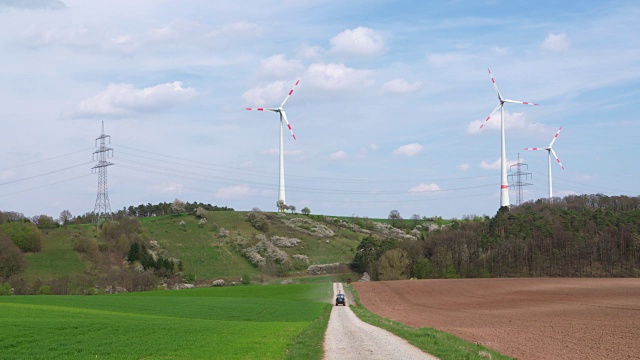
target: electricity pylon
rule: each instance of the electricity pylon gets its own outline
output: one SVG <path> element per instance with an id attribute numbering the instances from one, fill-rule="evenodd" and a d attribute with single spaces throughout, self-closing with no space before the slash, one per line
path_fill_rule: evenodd
<path id="1" fill-rule="evenodd" d="M 113 149 L 106 146 L 104 139 L 109 138 L 109 144 L 111 139 L 109 135 L 105 135 L 104 130 L 104 123 L 102 120 L 102 131 L 100 136 L 96 140 L 96 147 L 100 139 L 100 147 L 92 154 L 92 159 L 99 161 L 92 169 L 92 173 L 98 172 L 98 188 L 94 211 L 96 224 L 100 225 L 101 220 L 107 218 L 112 220 L 112 216 L 108 194 L 107 169 L 108 166 L 113 165 L 113 163 L 107 161 L 110 152 L 113 157 Z"/>

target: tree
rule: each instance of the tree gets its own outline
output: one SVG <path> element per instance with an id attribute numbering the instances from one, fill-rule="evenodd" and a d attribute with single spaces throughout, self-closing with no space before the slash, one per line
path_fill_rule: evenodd
<path id="1" fill-rule="evenodd" d="M 49 229 L 54 228 L 59 225 L 57 224 L 52 217 L 45 215 L 37 215 L 32 218 L 32 221 L 38 228 L 43 229 Z"/>
<path id="2" fill-rule="evenodd" d="M 285 212 L 287 210 L 287 206 L 283 200 L 278 200 L 276 203 L 277 209 L 278 207 L 278 212 Z"/>
<path id="3" fill-rule="evenodd" d="M 60 214 L 58 219 L 61 224 L 63 225 L 67 225 L 71 223 L 73 218 L 73 217 L 70 211 L 68 210 L 63 210 Z"/>
<path id="4" fill-rule="evenodd" d="M 420 224 L 420 222 L 421 218 L 419 214 L 413 214 L 411 217 L 411 219 L 413 222 L 414 227 Z"/>
<path id="5" fill-rule="evenodd" d="M 198 207 L 195 212 L 196 216 L 197 217 L 201 219 L 206 219 L 208 216 L 208 211 L 202 207 Z"/>
<path id="6" fill-rule="evenodd" d="M 399 248 L 386 251 L 380 258 L 378 269 L 378 276 L 380 280 L 394 280 L 407 279 L 410 261 L 407 252 Z"/>
<path id="7" fill-rule="evenodd" d="M 393 210 L 389 213 L 388 218 L 390 221 L 391 219 L 391 225 L 395 227 L 400 227 L 401 224 L 403 224 L 403 219 L 398 210 Z"/>
<path id="8" fill-rule="evenodd" d="M 295 213 L 296 211 L 296 206 L 292 205 L 289 205 L 287 206 L 288 208 L 291 212 L 291 213 Z"/>
<path id="9" fill-rule="evenodd" d="M 41 250 L 41 240 L 42 236 L 40 230 L 33 224 L 29 222 L 11 222 L 0 225 L 0 234 L 4 233 L 9 238 L 24 252 L 37 252 Z"/>
<path id="10" fill-rule="evenodd" d="M 26 257 L 20 250 L 16 244 L 10 239 L 6 235 L 0 234 L 0 279 L 7 279 L 13 275 L 17 275 L 26 269 L 27 265 Z"/>
<path id="11" fill-rule="evenodd" d="M 171 206 L 171 207 L 174 212 L 179 214 L 180 213 L 185 211 L 186 209 L 186 203 L 176 198 L 173 202 Z"/>
<path id="12" fill-rule="evenodd" d="M 304 207 L 301 211 L 301 213 L 308 216 L 308 214 L 309 216 L 311 212 L 309 208 L 308 207 Z"/>

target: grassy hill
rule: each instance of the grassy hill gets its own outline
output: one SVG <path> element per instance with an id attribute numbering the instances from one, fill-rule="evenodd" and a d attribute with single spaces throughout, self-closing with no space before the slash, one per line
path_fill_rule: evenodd
<path id="1" fill-rule="evenodd" d="M 266 218 L 267 229 L 259 232 L 247 219 L 247 212 L 231 211 L 210 211 L 205 224 L 201 224 L 196 216 L 185 214 L 140 218 L 144 236 L 157 245 L 164 256 L 179 259 L 183 266 L 183 274 L 193 275 L 199 282 L 222 278 L 228 281 L 239 281 L 241 277 L 249 277 L 255 281 L 271 281 L 275 276 L 286 277 L 305 276 L 307 266 L 316 264 L 349 263 L 353 258 L 358 245 L 368 233 L 377 234 L 382 230 L 371 227 L 374 221 L 366 220 L 371 230 L 366 230 L 361 218 L 359 226 L 354 223 L 354 219 L 275 213 L 263 213 Z M 55 278 L 77 275 L 95 269 L 87 258 L 73 249 L 80 238 L 90 238 L 100 241 L 95 228 L 89 225 L 69 225 L 61 228 L 43 230 L 42 251 L 27 255 L 29 266 L 24 276 L 36 277 L 43 281 Z M 279 248 L 290 258 L 294 255 L 307 256 L 308 262 L 284 269 L 280 266 L 257 267 L 244 256 L 242 250 L 256 245 L 261 239 L 275 237 L 300 240 L 296 246 Z M 402 232 L 395 235 L 403 236 Z"/>

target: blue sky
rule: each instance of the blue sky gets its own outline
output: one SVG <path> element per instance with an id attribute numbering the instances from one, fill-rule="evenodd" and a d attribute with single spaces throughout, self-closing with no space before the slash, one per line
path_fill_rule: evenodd
<path id="1" fill-rule="evenodd" d="M 287 203 L 322 214 L 386 217 L 395 208 L 407 219 L 413 215 L 453 217 L 495 214 L 500 202 L 500 143 L 499 116 L 492 118 L 481 131 L 478 127 L 498 102 L 487 69 L 491 70 L 504 97 L 539 103 L 538 108 L 508 103 L 505 109 L 507 159 L 513 165 L 519 156 L 532 175 L 523 191 L 524 201 L 547 197 L 547 153 L 524 151 L 525 147 L 546 147 L 561 124 L 564 128 L 553 146 L 566 169 L 553 164 L 554 196 L 598 193 L 634 196 L 640 195 L 640 172 L 636 166 L 640 123 L 637 117 L 640 101 L 640 4 L 632 1 L 537 2 L 497 1 L 400 2 L 396 1 L 132 1 L 0 0 L 0 210 L 36 214 L 56 216 L 66 208 L 76 215 L 94 210 L 98 178 L 91 172 L 94 143 L 103 120 L 115 154 L 108 169 L 110 208 L 180 199 L 229 206 L 239 210 L 275 210 L 278 185 L 278 115 L 244 111 L 245 107 L 277 107 L 294 83 L 301 80 L 285 108 L 298 140 L 285 134 L 285 170 Z"/>

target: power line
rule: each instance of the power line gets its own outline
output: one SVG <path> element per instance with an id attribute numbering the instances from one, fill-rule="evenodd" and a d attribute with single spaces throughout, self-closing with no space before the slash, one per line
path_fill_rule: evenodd
<path id="1" fill-rule="evenodd" d="M 93 162 L 94 161 L 88 161 L 90 162 L 86 162 L 68 167 L 40 174 L 27 177 L 6 182 L 2 183 L 0 183 L 0 185 L 6 185 L 19 182 L 28 180 L 48 175 L 68 170 L 74 168 L 86 165 Z"/>
<path id="2" fill-rule="evenodd" d="M 0 197 L 8 196 L 17 194 L 25 192 L 43 188 L 50 186 L 55 185 L 66 182 L 93 175 L 91 174 L 86 174 L 79 176 L 59 181 L 31 188 L 13 192 L 10 193 L 0 194 Z"/>
<path id="3" fill-rule="evenodd" d="M 5 171 L 14 169 L 31 165 L 60 158 L 76 154 L 85 152 L 93 148 L 87 148 L 85 149 L 84 149 L 69 153 L 52 157 L 28 163 L 26 163 L 2 169 L 0 169 L 0 171 Z"/>

